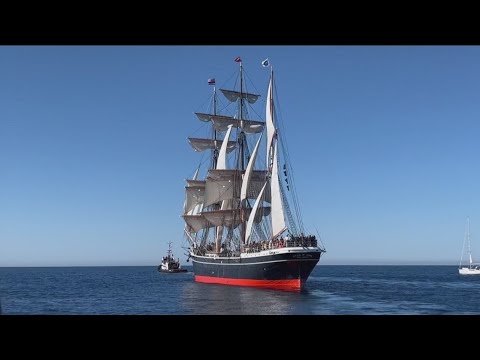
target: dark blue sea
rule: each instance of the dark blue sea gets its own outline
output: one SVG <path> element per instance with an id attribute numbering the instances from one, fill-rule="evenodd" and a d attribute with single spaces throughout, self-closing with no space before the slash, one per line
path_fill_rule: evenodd
<path id="1" fill-rule="evenodd" d="M 69 267 L 35 268 L 0 268 L 0 301 L 3 314 L 211 314 L 369 314 L 480 314 L 480 303 L 477 296 L 480 292 L 480 276 L 459 276 L 455 266 L 335 266 L 319 265 L 315 269 L 307 282 L 307 288 L 299 293 L 240 287 L 194 283 L 192 272 L 180 274 L 161 274 L 153 267 Z"/>

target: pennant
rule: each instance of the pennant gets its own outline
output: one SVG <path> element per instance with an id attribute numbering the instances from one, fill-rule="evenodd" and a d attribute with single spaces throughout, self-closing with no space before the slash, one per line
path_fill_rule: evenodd
<path id="1" fill-rule="evenodd" d="M 236 62 L 241 62 L 242 61 L 240 57 L 238 57 L 233 60 Z"/>

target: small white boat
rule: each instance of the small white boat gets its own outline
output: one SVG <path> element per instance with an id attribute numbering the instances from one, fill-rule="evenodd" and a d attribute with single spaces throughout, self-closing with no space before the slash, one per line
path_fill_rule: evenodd
<path id="1" fill-rule="evenodd" d="M 459 274 L 462 275 L 480 275 L 480 263 L 475 263 L 472 258 L 471 251 L 470 235 L 469 224 L 469 218 L 467 218 L 467 224 L 462 251 L 462 254 L 459 267 Z M 469 265 L 467 266 L 462 266 L 464 252 L 466 243 L 467 243 L 469 258 Z"/>

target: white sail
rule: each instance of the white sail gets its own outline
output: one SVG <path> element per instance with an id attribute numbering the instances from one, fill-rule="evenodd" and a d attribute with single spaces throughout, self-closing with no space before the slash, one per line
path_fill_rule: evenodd
<path id="1" fill-rule="evenodd" d="M 243 119 L 242 120 L 227 116 L 212 115 L 211 118 L 214 127 L 216 131 L 223 131 L 227 130 L 229 125 L 238 128 L 243 122 L 243 128 L 244 132 L 249 133 L 258 133 L 262 132 L 265 124 L 263 122 Z"/>
<path id="2" fill-rule="evenodd" d="M 206 150 L 210 150 L 219 149 L 223 143 L 219 140 L 208 139 L 200 138 L 188 138 L 188 140 L 190 144 L 197 152 L 201 152 Z M 229 153 L 234 150 L 236 146 L 236 142 L 234 141 L 229 141 L 228 144 L 227 148 L 227 152 Z"/>
<path id="3" fill-rule="evenodd" d="M 186 180 L 187 184 L 186 189 L 186 196 L 184 204 L 184 214 L 188 213 L 192 214 L 195 207 L 201 203 L 197 201 L 188 194 L 188 188 L 192 188 L 196 187 L 199 188 L 203 188 L 202 201 L 203 202 L 204 191 L 205 187 L 205 181 L 198 181 L 197 179 L 199 171 L 199 168 L 197 168 L 192 178 L 193 179 L 188 179 Z"/>
<path id="4" fill-rule="evenodd" d="M 262 135 L 260 135 L 252 154 L 246 169 L 245 174 L 243 178 L 241 191 L 240 200 L 242 201 L 247 198 L 247 190 L 249 186 L 251 175 L 253 170 L 257 155 L 259 147 L 262 137 Z M 263 192 L 263 187 L 262 189 L 262 194 Z"/>
<path id="5" fill-rule="evenodd" d="M 216 246 L 216 251 L 219 252 L 220 252 L 221 247 L 221 243 L 223 236 L 224 224 L 221 225 L 223 226 L 218 226 L 216 229 L 216 242 L 215 240 Z M 231 209 L 232 207 L 232 201 L 230 200 L 223 200 L 222 203 L 220 210 L 224 210 Z"/>
<path id="6" fill-rule="evenodd" d="M 199 170 L 199 168 L 197 168 L 192 178 L 192 180 L 196 181 L 198 176 Z"/>
<path id="7" fill-rule="evenodd" d="M 201 186 L 205 187 L 206 180 L 201 180 L 187 179 L 186 182 L 187 182 L 187 186 Z"/>
<path id="8" fill-rule="evenodd" d="M 235 193 L 236 193 L 234 184 L 231 180 L 217 181 L 209 181 L 207 178 L 205 201 L 204 199 L 205 206 L 211 205 L 221 201 L 235 198 Z"/>
<path id="9" fill-rule="evenodd" d="M 210 211 L 206 211 L 202 212 L 202 216 L 210 223 L 215 226 L 225 226 L 231 228 L 236 228 L 241 222 L 241 209 L 237 208 L 238 209 L 233 209 Z M 259 223 L 264 216 L 270 215 L 271 211 L 271 207 L 260 207 L 257 211 L 256 216 L 254 216 L 254 222 Z M 250 212 L 251 214 L 251 209 L 244 209 L 249 217 Z"/>
<path id="10" fill-rule="evenodd" d="M 272 169 L 271 184 L 271 196 L 272 218 L 272 237 L 274 238 L 283 232 L 286 228 L 286 226 L 283 209 L 282 197 L 278 173 L 278 161 L 277 142 L 275 142 L 274 149 L 274 157 Z"/>
<path id="11" fill-rule="evenodd" d="M 193 232 L 197 232 L 203 229 L 212 227 L 213 225 L 207 221 L 207 219 L 201 214 L 197 214 L 199 215 L 182 215 L 183 218 L 186 223 L 190 228 Z"/>
<path id="12" fill-rule="evenodd" d="M 208 206 L 223 200 L 234 199 L 240 199 L 243 171 L 237 170 L 209 170 L 206 181 L 205 192 L 204 206 Z M 246 195 L 247 198 L 256 199 L 264 183 L 265 183 L 267 171 L 263 170 L 253 170 L 250 176 L 249 184 Z M 265 201 L 270 202 L 271 197 L 270 188 L 267 188 L 264 197 Z"/>
<path id="13" fill-rule="evenodd" d="M 232 128 L 231 124 L 228 128 L 227 132 L 221 146 L 217 162 L 217 166 L 216 169 L 223 170 L 223 169 L 227 169 L 227 147 L 230 142 L 229 140 Z"/>
<path id="14" fill-rule="evenodd" d="M 219 89 L 230 102 L 234 102 L 238 100 L 241 97 L 245 99 L 251 104 L 255 103 L 260 96 L 261 95 L 243 92 L 242 93 L 237 91 L 223 89 Z"/>
<path id="15" fill-rule="evenodd" d="M 186 193 L 186 199 L 184 207 L 184 214 L 188 213 L 196 207 L 194 206 L 200 205 L 198 204 L 203 204 L 204 200 L 205 190 L 205 185 L 201 186 L 187 186 L 185 187 Z"/>
<path id="16" fill-rule="evenodd" d="M 227 146 L 230 136 L 232 129 L 232 125 L 229 125 L 224 139 L 220 150 L 216 168 L 218 170 L 227 170 Z M 223 225 L 229 225 L 226 223 L 222 223 L 220 224 L 216 224 L 217 227 L 216 232 L 216 241 L 215 239 L 216 247 L 216 251 L 219 252 L 220 250 L 221 242 L 223 235 Z M 222 201 L 221 210 L 219 211 L 224 211 L 231 207 L 231 201 L 226 199 Z M 225 187 L 229 188 L 231 184 L 226 183 Z M 223 187 L 218 189 L 223 190 Z"/>
<path id="17" fill-rule="evenodd" d="M 266 187 L 267 183 L 265 183 L 254 204 L 247 222 L 245 233 L 245 241 L 247 244 L 250 243 L 251 232 L 256 215 L 258 207 L 261 201 L 262 196 Z"/>
<path id="18" fill-rule="evenodd" d="M 202 113 L 195 112 L 195 114 L 199 120 L 205 122 L 209 122 L 211 119 L 212 114 Z"/>
<path id="19" fill-rule="evenodd" d="M 243 122 L 243 131 L 246 133 L 258 133 L 262 132 L 265 124 L 264 122 L 252 120 L 242 119 L 238 119 L 231 116 L 209 114 L 203 113 L 194 113 L 197 115 L 198 119 L 204 122 L 208 122 L 211 121 L 216 131 L 222 132 L 227 130 L 229 125 L 231 125 L 236 128 L 240 127 Z"/>
<path id="20" fill-rule="evenodd" d="M 275 127 L 273 122 L 272 103 L 272 92 L 273 78 L 271 77 L 270 79 L 267 96 L 266 109 L 266 118 L 267 140 L 267 149 L 266 147 L 267 155 L 267 162 L 266 160 L 267 168 L 271 163 L 270 159 L 271 147 L 273 139 L 275 135 Z"/>

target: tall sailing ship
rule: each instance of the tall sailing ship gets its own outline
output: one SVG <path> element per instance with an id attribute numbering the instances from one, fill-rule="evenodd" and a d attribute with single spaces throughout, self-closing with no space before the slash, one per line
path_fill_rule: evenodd
<path id="1" fill-rule="evenodd" d="M 262 62 L 262 66 L 271 68 L 266 101 L 266 120 L 262 121 L 252 119 L 251 114 L 257 113 L 253 106 L 261 96 L 248 91 L 245 73 L 241 58 L 234 61 L 239 64 L 236 83 L 237 89 L 219 89 L 228 104 L 221 108 L 214 79 L 208 79 L 209 85 L 213 85 L 213 94 L 209 113 L 195 112 L 196 117 L 209 128 L 210 138 L 189 137 L 188 141 L 195 151 L 210 155 L 208 159 L 198 166 L 192 178 L 186 180 L 183 218 L 185 222 L 184 230 L 189 258 L 192 262 L 196 282 L 271 288 L 287 290 L 301 290 L 325 250 L 315 235 L 307 234 L 304 228 L 294 184 L 292 168 L 288 160 L 288 150 L 274 103 L 274 72 L 267 59 Z M 203 180 L 198 176 L 203 164 L 206 168 Z"/>

